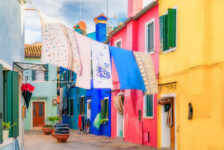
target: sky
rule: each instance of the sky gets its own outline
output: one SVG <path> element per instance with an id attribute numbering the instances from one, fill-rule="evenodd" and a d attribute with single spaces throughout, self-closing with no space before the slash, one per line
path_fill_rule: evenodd
<path id="1" fill-rule="evenodd" d="M 32 5 L 26 5 L 25 8 L 34 8 L 38 9 L 42 13 L 50 17 L 71 28 L 75 25 L 81 20 L 85 21 L 87 25 L 87 33 L 94 32 L 95 30 L 95 24 L 93 20 L 95 17 L 103 13 L 107 16 L 107 0 L 31 0 Z M 38 13 L 34 11 L 24 11 L 25 29 L 25 44 L 32 44 L 37 42 L 41 42 L 41 38 L 40 19 Z M 111 25 L 116 26 L 127 19 L 127 10 L 128 0 L 108 0 L 108 17 L 109 19 L 108 24 Z M 152 1 L 153 0 L 144 0 L 144 7 Z M 81 14 L 80 11 L 80 1 L 81 1 Z"/>

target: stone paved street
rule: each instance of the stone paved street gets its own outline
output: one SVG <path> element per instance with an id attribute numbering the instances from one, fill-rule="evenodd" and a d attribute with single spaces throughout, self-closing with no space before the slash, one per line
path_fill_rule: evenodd
<path id="1" fill-rule="evenodd" d="M 71 135 L 67 143 L 57 143 L 55 139 L 50 135 L 43 135 L 41 131 L 37 130 L 35 131 L 31 131 L 25 132 L 25 137 L 24 141 L 25 145 L 25 150 L 156 150 L 156 149 L 145 146 L 135 144 L 124 141 L 120 139 L 112 139 L 108 137 L 101 136 L 89 135 L 79 134 L 79 132 L 75 130 L 71 130 Z"/>

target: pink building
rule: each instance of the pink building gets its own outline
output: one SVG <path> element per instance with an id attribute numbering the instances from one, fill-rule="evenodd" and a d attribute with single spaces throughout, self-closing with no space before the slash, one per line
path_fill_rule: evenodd
<path id="1" fill-rule="evenodd" d="M 112 94 L 112 100 L 117 96 L 121 96 L 123 101 L 124 109 L 123 113 L 118 112 L 115 106 L 112 101 L 112 113 L 111 134 L 112 138 L 123 137 L 125 141 L 129 141 L 135 143 L 146 145 L 153 147 L 157 147 L 157 94 L 144 96 L 142 91 L 133 90 L 129 90 L 119 91 L 119 80 L 113 63 L 113 82 L 115 89 Z M 159 57 L 159 8 L 157 2 L 153 2 L 144 8 L 143 8 L 143 0 L 128 0 L 128 19 L 121 25 L 110 33 L 109 39 L 111 45 L 122 48 L 140 52 L 144 52 L 151 53 L 153 60 L 157 77 L 158 77 Z"/>

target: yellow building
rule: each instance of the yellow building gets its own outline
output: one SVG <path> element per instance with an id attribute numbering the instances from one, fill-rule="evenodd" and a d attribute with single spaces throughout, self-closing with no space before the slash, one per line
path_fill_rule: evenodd
<path id="1" fill-rule="evenodd" d="M 174 147 L 179 150 L 224 150 L 224 16 L 224 0 L 159 0 L 160 22 L 160 36 L 161 44 L 159 78 L 159 93 L 161 105 L 158 106 L 158 147 Z M 173 127 L 171 122 L 166 123 L 169 113 L 169 105 L 173 110 L 173 122 Z M 189 112 L 193 110 L 193 114 Z"/>

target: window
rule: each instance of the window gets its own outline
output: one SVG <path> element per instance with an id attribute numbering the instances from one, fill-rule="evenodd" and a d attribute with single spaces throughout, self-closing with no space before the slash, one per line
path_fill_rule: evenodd
<path id="1" fill-rule="evenodd" d="M 70 111 L 71 109 L 70 115 L 73 116 L 74 115 L 73 104 L 73 99 L 71 99 L 70 102 Z"/>
<path id="2" fill-rule="evenodd" d="M 117 48 L 121 48 L 121 40 L 118 40 L 115 45 Z"/>
<path id="3" fill-rule="evenodd" d="M 70 102 L 68 98 L 67 101 L 67 110 L 66 111 L 68 116 L 70 112 L 69 110 L 71 110 L 69 108 Z"/>
<path id="4" fill-rule="evenodd" d="M 154 47 L 155 43 L 154 45 L 155 39 L 155 32 L 154 34 L 155 30 L 154 32 L 155 28 L 155 20 L 153 19 L 147 23 L 145 27 L 146 37 L 146 42 L 145 40 L 146 46 L 146 52 L 154 52 Z"/>
<path id="5" fill-rule="evenodd" d="M 176 9 L 168 9 L 168 14 L 166 14 L 162 16 L 160 16 L 160 50 L 164 52 L 176 47 Z"/>
<path id="6" fill-rule="evenodd" d="M 79 100 L 79 113 L 80 115 L 85 114 L 85 97 L 81 97 Z"/>
<path id="7" fill-rule="evenodd" d="M 104 98 L 106 99 L 101 100 L 101 118 L 108 118 L 109 112 L 109 99 L 108 98 Z"/>
<path id="8" fill-rule="evenodd" d="M 44 72 L 42 71 L 38 71 L 32 70 L 32 80 L 35 81 L 48 81 L 48 71 Z M 48 69 L 48 65 L 44 66 Z"/>
<path id="9" fill-rule="evenodd" d="M 144 98 L 144 114 L 143 114 L 145 118 L 153 118 L 154 114 L 153 112 L 154 110 L 153 103 L 154 99 L 153 101 L 154 98 L 153 95 L 146 95 Z"/>

